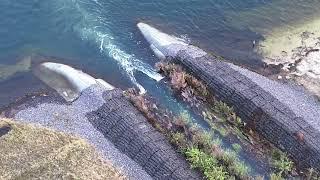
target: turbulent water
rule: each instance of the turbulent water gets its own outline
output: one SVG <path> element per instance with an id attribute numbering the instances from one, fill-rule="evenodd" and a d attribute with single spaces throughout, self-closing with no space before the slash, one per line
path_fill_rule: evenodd
<path id="1" fill-rule="evenodd" d="M 312 1 L 305 2 L 297 0 L 293 1 L 249 0 L 244 1 L 230 0 L 165 0 L 161 1 L 139 0 L 122 1 L 98 0 L 49 0 L 45 1 L 37 0 L 24 1 L 16 0 L 2 0 L 0 4 L 1 10 L 0 15 L 1 19 L 0 26 L 0 60 L 1 68 L 5 65 L 13 65 L 30 54 L 40 54 L 59 57 L 56 61 L 70 64 L 90 73 L 103 78 L 116 86 L 124 88 L 135 86 L 142 92 L 155 87 L 148 87 L 150 79 L 158 81 L 162 77 L 154 72 L 153 66 L 157 59 L 152 54 L 143 38 L 136 28 L 136 22 L 145 21 L 162 29 L 168 33 L 172 33 L 206 49 L 227 57 L 233 62 L 257 68 L 261 63 L 260 58 L 252 49 L 252 42 L 263 38 L 263 33 L 276 26 L 288 23 L 292 23 L 294 19 L 305 20 L 316 15 L 320 3 Z M 1 77 L 0 97 L 3 97 L 2 104 L 12 101 L 11 97 L 20 96 L 28 91 L 44 87 L 26 71 L 17 71 L 17 73 L 5 78 Z M 5 67 L 0 74 L 12 74 L 12 72 L 6 72 Z M 9 90 L 16 87 L 16 91 Z M 297 14 L 293 18 L 292 14 Z"/>

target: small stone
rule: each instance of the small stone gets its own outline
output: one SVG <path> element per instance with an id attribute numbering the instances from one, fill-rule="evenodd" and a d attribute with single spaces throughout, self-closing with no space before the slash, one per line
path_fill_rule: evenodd
<path id="1" fill-rule="evenodd" d="M 278 80 L 284 79 L 283 78 L 283 77 L 279 75 L 277 78 L 278 78 Z"/>

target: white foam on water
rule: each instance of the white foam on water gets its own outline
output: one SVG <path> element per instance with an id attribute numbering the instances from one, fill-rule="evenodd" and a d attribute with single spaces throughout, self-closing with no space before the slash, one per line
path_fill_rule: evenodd
<path id="1" fill-rule="evenodd" d="M 142 85 L 138 83 L 134 75 L 135 72 L 139 71 L 143 73 L 149 77 L 159 82 L 163 77 L 158 73 L 149 65 L 145 63 L 134 57 L 134 55 L 129 54 L 119 48 L 113 40 L 114 39 L 110 32 L 107 31 L 105 26 L 101 26 L 105 23 L 100 22 L 102 18 L 96 14 L 92 15 L 84 9 L 81 5 L 85 5 L 89 3 L 93 3 L 99 8 L 105 8 L 107 7 L 102 7 L 98 0 L 94 0 L 90 1 L 85 3 L 86 2 L 75 0 L 70 1 L 81 15 L 82 15 L 85 22 L 79 27 L 75 31 L 79 33 L 79 35 L 82 39 L 87 41 L 96 43 L 97 46 L 102 54 L 106 55 L 110 57 L 116 61 L 119 65 L 126 73 L 133 84 L 139 89 L 141 94 L 145 93 L 146 91 Z M 97 22 L 97 25 L 93 24 L 93 23 Z M 99 12 L 99 10 L 96 11 Z"/>

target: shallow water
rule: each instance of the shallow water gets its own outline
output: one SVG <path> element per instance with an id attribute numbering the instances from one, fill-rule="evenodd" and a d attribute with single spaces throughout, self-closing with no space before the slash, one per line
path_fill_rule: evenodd
<path id="1" fill-rule="evenodd" d="M 66 63 L 105 80 L 113 85 L 124 89 L 133 86 L 142 90 L 144 89 L 168 108 L 177 113 L 189 108 L 174 97 L 166 84 L 155 82 L 161 78 L 153 70 L 154 63 L 158 61 L 154 56 L 136 26 L 136 22 L 143 21 L 155 26 L 167 33 L 171 33 L 205 49 L 226 57 L 235 63 L 256 68 L 262 65 L 261 58 L 253 51 L 252 42 L 262 39 L 265 34 L 275 27 L 312 18 L 318 14 L 320 5 L 319 1 L 255 0 L 247 0 L 243 1 L 235 0 L 164 0 L 160 1 L 150 0 L 130 0 L 126 1 L 118 0 L 30 0 L 26 1 L 16 0 L 1 0 L 0 5 L 1 9 L 0 14 L 0 63 L 2 68 L 6 65 L 14 66 L 25 56 L 36 54 L 43 54 L 41 61 L 50 61 Z M 27 93 L 47 88 L 29 72 L 22 71 L 15 74 L 0 82 L 0 107 L 12 102 L 17 98 Z M 6 67 L 1 69 L 6 72 Z M 51 56 L 60 58 L 51 58 Z"/>

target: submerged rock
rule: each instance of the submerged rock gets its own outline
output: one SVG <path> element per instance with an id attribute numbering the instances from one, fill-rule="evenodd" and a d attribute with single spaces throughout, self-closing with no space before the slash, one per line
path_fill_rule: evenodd
<path id="1" fill-rule="evenodd" d="M 21 60 L 21 61 L 16 64 L 12 65 L 8 65 L 0 64 L 0 82 L 3 81 L 4 81 L 16 74 L 20 72 L 26 72 L 30 70 L 31 66 L 31 57 L 26 57 Z"/>

